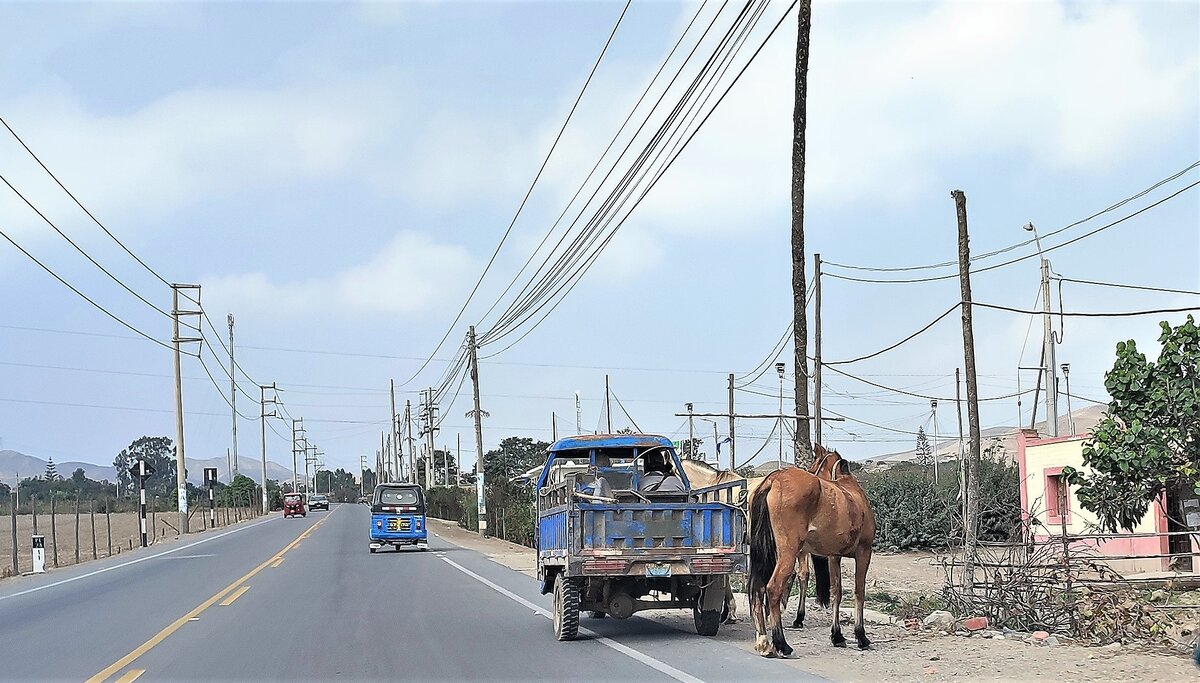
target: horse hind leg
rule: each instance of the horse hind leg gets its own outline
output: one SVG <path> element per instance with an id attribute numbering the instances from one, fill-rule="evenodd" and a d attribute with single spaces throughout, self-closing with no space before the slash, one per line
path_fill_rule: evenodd
<path id="1" fill-rule="evenodd" d="M 791 627 L 797 629 L 802 628 L 806 613 L 806 601 L 808 588 L 809 572 L 809 553 L 800 553 L 797 565 L 797 577 L 799 581 L 799 590 L 796 616 Z"/>
<path id="2" fill-rule="evenodd" d="M 871 644 L 865 632 L 864 619 L 864 609 L 866 586 L 866 578 L 871 559 L 871 547 L 869 546 L 859 548 L 855 556 L 855 625 L 854 632 L 859 648 L 866 650 Z"/>
<path id="3" fill-rule="evenodd" d="M 733 590 L 731 582 L 727 580 L 725 590 L 725 612 L 722 622 L 728 624 L 738 623 L 739 620 L 736 614 L 736 607 L 737 609 L 735 594 Z"/>
<path id="4" fill-rule="evenodd" d="M 796 560 L 796 551 L 791 548 L 780 548 L 778 557 L 774 571 L 767 585 L 766 607 L 768 611 L 767 626 L 771 632 L 771 643 L 775 651 L 781 656 L 786 658 L 792 654 L 792 648 L 787 644 L 782 623 L 782 606 L 783 593 L 794 571 Z"/>
<path id="5" fill-rule="evenodd" d="M 755 631 L 755 642 L 754 649 L 756 653 L 765 656 L 771 656 L 773 652 L 771 645 L 766 633 L 766 620 L 764 612 L 766 597 L 765 586 L 756 585 L 752 578 L 748 593 L 750 614 Z"/>
<path id="6" fill-rule="evenodd" d="M 831 642 L 836 647 L 846 647 L 846 641 L 842 633 L 840 618 L 840 606 L 843 590 L 841 576 L 841 558 L 832 555 L 827 558 L 829 566 L 830 581 L 832 594 L 831 613 L 832 622 L 831 633 Z"/>

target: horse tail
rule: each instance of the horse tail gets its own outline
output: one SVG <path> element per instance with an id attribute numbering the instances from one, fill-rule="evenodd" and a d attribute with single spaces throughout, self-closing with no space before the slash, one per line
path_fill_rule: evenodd
<path id="1" fill-rule="evenodd" d="M 811 557 L 815 581 L 815 596 L 818 603 L 821 607 L 829 607 L 831 590 L 830 583 L 829 563 L 826 557 L 813 555 Z"/>
<path id="2" fill-rule="evenodd" d="M 764 590 L 775 570 L 777 559 L 777 549 L 766 498 L 771 486 L 771 480 L 767 479 L 759 486 L 751 497 L 750 510 L 750 578 L 748 582 L 748 592 L 752 595 L 757 590 Z"/>

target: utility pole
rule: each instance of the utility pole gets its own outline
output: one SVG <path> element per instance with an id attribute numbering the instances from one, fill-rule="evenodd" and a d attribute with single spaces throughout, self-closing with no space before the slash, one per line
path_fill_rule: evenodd
<path id="1" fill-rule="evenodd" d="M 735 468 L 736 457 L 735 422 L 735 377 L 734 373 L 729 373 L 728 378 L 728 399 L 729 421 L 728 434 L 729 432 L 729 468 L 732 472 Z M 718 469 L 719 467 L 719 458 L 718 460 Z"/>
<path id="2" fill-rule="evenodd" d="M 1052 321 L 1050 290 L 1050 263 L 1048 259 L 1041 258 L 1041 279 L 1043 311 L 1045 359 L 1046 395 L 1046 410 L 1047 432 L 1050 437 L 1058 437 L 1057 394 L 1057 370 L 1055 356 L 1055 342 Z"/>
<path id="3" fill-rule="evenodd" d="M 172 284 L 172 334 L 174 366 L 176 417 L 176 435 L 175 450 L 176 454 L 178 502 L 178 530 L 181 535 L 188 533 L 188 509 L 185 454 L 183 405 L 181 374 L 181 345 L 185 343 L 202 342 L 201 338 L 180 337 L 180 316 L 200 316 L 201 310 L 181 310 L 179 303 L 180 290 L 195 290 L 196 298 L 191 300 L 198 304 L 200 285 Z"/>
<path id="4" fill-rule="evenodd" d="M 689 458 L 696 459 L 696 450 L 694 436 L 694 419 L 692 416 L 694 408 L 693 403 L 690 402 L 685 404 L 687 410 L 688 420 L 688 446 L 687 450 Z"/>
<path id="5" fill-rule="evenodd" d="M 956 384 L 956 390 L 955 394 L 958 431 L 957 459 L 959 480 L 960 510 L 964 520 L 966 519 L 967 483 L 966 461 L 964 455 L 961 391 L 960 369 L 956 368 L 955 374 Z"/>
<path id="6" fill-rule="evenodd" d="M 814 258 L 814 356 L 813 366 L 814 386 L 814 407 L 813 434 L 815 443 L 822 444 L 822 334 L 821 311 L 822 300 L 821 281 L 821 254 L 815 253 Z"/>
<path id="7" fill-rule="evenodd" d="M 269 514 L 269 503 L 266 486 L 267 478 L 267 467 L 265 426 L 267 417 L 278 417 L 278 412 L 273 408 L 268 414 L 265 406 L 269 403 L 273 406 L 277 404 L 277 394 L 278 390 L 274 382 L 270 385 L 259 385 L 260 391 L 260 421 L 261 443 L 261 474 L 262 506 L 263 514 Z M 268 402 L 265 398 L 265 392 L 269 389 L 275 394 Z"/>
<path id="8" fill-rule="evenodd" d="M 474 419 L 474 426 L 476 446 L 476 486 L 479 534 L 485 538 L 488 534 L 487 528 L 485 490 L 485 478 L 483 456 L 482 429 L 482 420 L 483 414 L 480 405 L 479 377 L 475 327 L 470 325 L 468 335 L 468 344 L 470 367 L 470 372 L 473 388 L 473 406 L 472 415 Z M 577 394 L 577 422 L 578 418 L 578 392 Z"/>
<path id="9" fill-rule="evenodd" d="M 576 435 L 582 435 L 581 408 L 581 398 L 579 393 L 577 390 L 575 393 L 576 417 Z"/>
<path id="10" fill-rule="evenodd" d="M 462 467 L 461 450 L 461 432 L 457 436 L 456 462 L 457 468 L 454 483 L 457 486 L 458 481 L 460 480 Z"/>
<path id="11" fill-rule="evenodd" d="M 935 483 L 940 481 L 938 450 L 937 421 L 937 399 L 930 400 L 931 410 L 933 445 L 933 450 L 932 454 L 933 458 L 934 477 Z"/>
<path id="12" fill-rule="evenodd" d="M 233 472 L 230 476 L 230 482 L 238 472 L 237 451 L 237 422 L 236 399 L 237 392 L 236 383 L 234 352 L 234 328 L 235 320 L 233 314 L 229 313 L 227 317 L 229 336 L 229 371 L 231 382 L 231 398 L 232 444 L 232 452 Z"/>
<path id="13" fill-rule="evenodd" d="M 232 468 L 232 462 L 230 453 L 230 449 L 227 448 L 227 471 L 228 480 L 231 484 L 233 477 Z M 118 496 L 119 498 L 119 491 Z"/>
<path id="14" fill-rule="evenodd" d="M 366 462 L 366 456 L 360 456 L 360 496 L 365 496 L 365 482 Z"/>
<path id="15" fill-rule="evenodd" d="M 300 441 L 297 435 L 304 433 L 303 418 L 299 419 L 292 419 L 292 445 L 293 465 L 292 490 L 295 494 L 299 491 L 298 486 L 298 461 L 297 463 L 298 448 Z M 299 422 L 299 427 L 296 426 Z"/>
<path id="16" fill-rule="evenodd" d="M 795 72 L 795 98 L 793 126 L 791 205 L 792 210 L 791 233 L 792 286 L 794 318 L 795 411 L 797 415 L 808 415 L 807 333 L 804 216 L 804 185 L 807 111 L 806 110 L 812 12 L 811 0 L 800 0 Z M 812 452 L 811 440 L 807 424 L 802 431 L 797 424 L 794 459 L 797 465 L 802 465 Z"/>
<path id="17" fill-rule="evenodd" d="M 780 387 L 779 414 L 784 415 L 784 389 L 783 385 L 785 370 L 785 364 L 782 362 L 776 362 L 775 368 L 779 377 Z M 782 469 L 783 454 L 784 454 L 783 442 L 785 433 L 785 424 L 780 417 L 779 426 L 779 441 L 778 468 Z M 797 435 L 801 431 L 798 424 L 796 430 Z M 799 455 L 794 453 L 794 459 L 798 459 Z M 807 425 L 805 425 L 804 433 L 808 432 Z M 796 414 L 800 414 L 798 410 Z"/>
<path id="18" fill-rule="evenodd" d="M 1071 405 L 1071 398 L 1069 380 L 1070 363 L 1063 363 L 1060 367 L 1063 373 L 1064 379 L 1066 386 L 1066 396 L 1068 425 L 1071 437 L 1076 435 L 1075 425 Z"/>
<path id="19" fill-rule="evenodd" d="M 425 480 L 427 486 L 433 486 L 433 478 L 434 466 L 432 462 L 436 451 L 434 443 L 436 428 L 436 408 L 434 402 L 434 390 L 431 386 L 426 393 L 427 400 L 425 413 L 426 421 L 426 426 L 425 431 L 427 450 L 427 456 L 425 462 Z"/>
<path id="20" fill-rule="evenodd" d="M 412 430 L 411 400 L 406 400 L 405 424 L 408 444 L 409 472 L 409 481 L 415 483 L 417 480 L 416 463 L 415 446 Z"/>
<path id="21" fill-rule="evenodd" d="M 979 471 L 981 438 L 978 403 L 978 389 L 973 330 L 972 305 L 970 274 L 970 256 L 966 201 L 965 194 L 958 189 L 950 193 L 955 201 L 958 227 L 958 240 L 961 308 L 965 362 L 969 440 L 965 526 L 964 582 L 969 593 L 973 591 L 975 566 L 977 551 Z"/>
<path id="22" fill-rule="evenodd" d="M 552 412 L 552 443 L 558 441 L 557 420 L 556 413 Z"/>
<path id="23" fill-rule="evenodd" d="M 612 425 L 611 398 L 609 379 L 609 375 L 605 374 L 605 408 L 607 428 L 607 434 L 613 434 Z"/>
<path id="24" fill-rule="evenodd" d="M 395 397 L 394 379 L 389 379 L 390 407 L 390 421 L 389 421 L 392 440 L 395 450 L 396 455 L 393 459 L 397 470 L 401 470 L 403 468 L 398 466 L 402 458 L 397 425 L 397 419 Z M 404 479 L 398 472 L 397 479 Z"/>

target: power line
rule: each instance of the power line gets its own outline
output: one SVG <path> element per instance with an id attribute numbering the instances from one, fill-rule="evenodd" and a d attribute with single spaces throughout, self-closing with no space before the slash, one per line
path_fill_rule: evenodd
<path id="1" fill-rule="evenodd" d="M 1068 282 L 1080 284 L 1114 288 L 1181 294 L 1195 296 L 1200 296 L 1200 291 L 1196 291 L 1158 287 L 1104 282 L 1070 278 L 1059 276 L 1057 279 L 1061 282 Z"/>
<path id="2" fill-rule="evenodd" d="M 960 304 L 956 303 L 932 321 L 920 329 L 897 342 L 876 352 L 850 359 L 845 360 L 822 362 L 823 367 L 846 364 L 850 364 L 875 357 L 890 351 L 896 348 L 926 331 L 931 328 L 954 311 L 959 308 Z"/>
<path id="3" fill-rule="evenodd" d="M 1168 196 L 1123 217 L 1059 244 L 1048 247 L 1038 252 L 1029 254 L 971 271 L 972 275 L 1008 266 L 1028 259 L 1037 257 L 1087 238 L 1118 225 L 1175 198 L 1181 194 L 1200 185 L 1200 180 L 1190 184 Z M 847 276 L 823 272 L 822 276 L 846 281 L 877 284 L 906 284 L 932 282 L 959 278 L 959 274 L 951 274 L 919 278 L 897 279 L 875 279 Z"/>
<path id="4" fill-rule="evenodd" d="M 0 174 L 0 180 L 64 240 L 114 282 L 151 308 L 167 318 L 172 318 L 171 314 L 153 303 L 132 288 L 102 265 L 61 229 L 22 193 L 10 183 L 8 179 Z"/>
<path id="5" fill-rule="evenodd" d="M 146 333 L 112 313 L 72 285 L 25 249 L 4 231 L 0 229 L 0 235 L 36 264 L 77 295 L 109 317 L 140 336 L 158 345 L 168 349 L 174 349 L 171 345 L 161 341 Z"/>
<path id="6" fill-rule="evenodd" d="M 170 286 L 170 282 L 164 278 L 131 250 L 100 221 L 81 202 L 59 179 L 42 161 L 2 117 L 0 117 L 0 122 L 27 152 L 46 172 L 55 182 L 87 215 L 95 223 L 130 256 L 165 285 Z"/>
<path id="7" fill-rule="evenodd" d="M 1188 172 L 1200 166 L 1200 161 L 1196 161 L 1185 168 L 1155 183 L 1149 187 L 1098 212 L 1048 233 L 1045 237 L 1050 237 L 1087 222 L 1123 206 L 1128 203 L 1142 197 L 1165 184 L 1180 178 Z M 958 264 L 957 260 L 915 266 L 895 267 L 872 267 L 851 265 L 828 261 L 822 261 L 823 265 L 828 265 L 853 270 L 873 272 L 902 272 L 931 269 L 953 266 Z M 1035 243 L 1037 238 L 1027 240 L 996 250 L 975 256 L 970 259 L 971 263 L 1011 251 L 1015 249 Z"/>
<path id="8" fill-rule="evenodd" d="M 841 375 L 886 391 L 918 398 L 929 400 L 935 400 L 947 402 L 953 402 L 957 399 L 953 397 L 943 397 L 921 394 L 883 385 L 861 377 L 847 373 L 835 367 L 828 368 Z M 1031 393 L 1033 389 L 1021 391 L 998 396 L 982 397 L 978 399 L 980 402 L 1011 399 L 1026 394 Z"/>
<path id="9" fill-rule="evenodd" d="M 496 325 L 485 334 L 486 343 L 493 343 L 534 318 L 540 310 L 553 301 L 549 309 L 515 341 L 488 357 L 493 357 L 511 348 L 538 327 L 570 293 L 594 263 L 600 254 L 640 203 L 655 186 L 716 110 L 794 7 L 793 2 L 708 111 L 686 138 L 681 136 L 649 183 L 619 221 L 617 216 L 633 193 L 617 198 L 629 186 L 629 182 L 662 139 L 665 131 L 686 103 L 686 99 L 680 102 L 625 177 L 600 210 L 608 213 L 608 206 L 616 207 L 606 218 L 599 212 L 589 222 L 589 227 L 577 237 L 571 248 L 560 258 L 558 263 L 543 279 L 539 290 L 524 299 L 523 303 L 515 303 Z M 717 67 L 723 75 L 747 33 L 744 26 L 742 35 L 734 40 L 735 46 L 726 58 L 726 65 Z M 714 55 L 688 90 L 686 97 L 691 97 L 700 79 L 718 55 Z M 698 109 L 693 101 L 693 121 L 697 118 L 715 89 L 704 98 Z M 556 285 L 549 278 L 556 272 L 567 274 Z M 756 12 L 749 25 L 752 29 L 765 3 Z M 597 246 L 593 246 L 606 229 L 609 233 Z M 701 93 L 717 82 L 710 78 L 710 84 L 700 88 Z M 661 158 L 663 150 L 659 150 L 655 157 Z M 591 248 L 590 256 L 582 256 Z M 723 43 L 730 37 L 728 32 Z"/>
<path id="10" fill-rule="evenodd" d="M 457 314 L 438 344 L 414 374 L 400 385 L 405 386 L 416 378 L 433 359 L 462 317 L 471 301 L 477 292 L 516 223 L 559 142 L 610 45 L 632 1 L 627 0 L 600 53 L 590 71 L 555 138 L 509 224 L 491 255 L 483 271 Z"/>
<path id="11" fill-rule="evenodd" d="M 1145 315 L 1191 312 L 1199 309 L 1195 306 L 1189 307 L 1154 309 L 1134 311 L 1116 312 L 1054 312 L 1055 315 L 1071 317 L 1099 317 L 1103 318 L 1114 317 L 1131 317 Z M 1044 311 L 1038 311 L 1024 310 L 1011 307 L 974 301 L 973 306 L 1029 315 L 1044 315 Z"/>

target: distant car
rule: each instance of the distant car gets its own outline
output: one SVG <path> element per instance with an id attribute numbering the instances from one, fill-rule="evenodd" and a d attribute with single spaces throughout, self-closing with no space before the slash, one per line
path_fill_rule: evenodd
<path id="1" fill-rule="evenodd" d="M 309 509 L 312 510 L 321 509 L 327 511 L 329 510 L 329 502 L 327 497 L 322 495 L 313 495 L 309 497 Z"/>
<path id="2" fill-rule="evenodd" d="M 285 518 L 290 517 L 299 516 L 306 517 L 306 511 L 303 496 L 298 493 L 289 493 L 284 495 L 283 500 L 283 513 Z"/>

